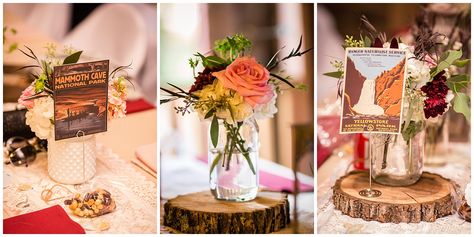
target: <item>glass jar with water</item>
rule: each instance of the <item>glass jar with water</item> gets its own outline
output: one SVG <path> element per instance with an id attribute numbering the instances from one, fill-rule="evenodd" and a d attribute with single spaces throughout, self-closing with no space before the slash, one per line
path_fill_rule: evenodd
<path id="1" fill-rule="evenodd" d="M 219 119 L 219 124 L 217 146 L 213 146 L 210 136 L 208 140 L 208 160 L 210 172 L 210 189 L 215 198 L 223 200 L 234 201 L 247 201 L 252 200 L 257 196 L 259 179 L 258 172 L 259 144 L 258 127 L 255 119 L 251 118 L 239 123 L 231 124 Z"/>

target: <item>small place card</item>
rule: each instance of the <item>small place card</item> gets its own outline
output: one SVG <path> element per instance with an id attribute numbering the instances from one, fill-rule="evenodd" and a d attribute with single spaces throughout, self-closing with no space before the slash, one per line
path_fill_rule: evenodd
<path id="1" fill-rule="evenodd" d="M 402 118 L 404 87 L 406 71 L 406 53 L 404 50 L 383 48 L 347 48 L 344 79 L 343 102 L 343 110 L 341 116 L 340 133 L 361 133 L 366 132 L 400 134 Z"/>
<path id="2" fill-rule="evenodd" d="M 103 132 L 107 131 L 107 109 L 109 60 L 74 64 L 70 64 L 54 67 L 53 77 L 54 93 L 54 108 L 55 140 L 60 140 L 77 136 L 78 131 L 82 131 L 86 135 Z"/>

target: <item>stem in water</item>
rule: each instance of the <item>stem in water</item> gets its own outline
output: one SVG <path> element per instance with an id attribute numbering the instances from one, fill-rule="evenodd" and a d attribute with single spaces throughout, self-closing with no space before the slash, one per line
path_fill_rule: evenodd
<path id="1" fill-rule="evenodd" d="M 389 146 L 390 137 L 391 135 L 389 134 L 384 135 L 386 136 L 384 140 L 385 140 L 384 143 L 384 148 L 383 152 L 384 151 L 382 164 L 381 168 L 384 169 L 387 167 L 387 158 Z"/>
<path id="2" fill-rule="evenodd" d="M 412 164 L 413 160 L 412 153 L 412 140 L 411 138 L 408 142 L 408 162 L 409 164 L 407 168 L 407 172 L 410 176 L 412 172 Z"/>

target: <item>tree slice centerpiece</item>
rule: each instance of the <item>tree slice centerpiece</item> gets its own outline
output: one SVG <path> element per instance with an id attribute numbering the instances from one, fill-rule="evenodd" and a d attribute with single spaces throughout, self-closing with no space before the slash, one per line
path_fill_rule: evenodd
<path id="1" fill-rule="evenodd" d="M 286 194 L 275 192 L 260 191 L 254 200 L 246 202 L 233 202 L 218 200 L 208 191 L 201 192 L 181 195 L 167 201 L 164 205 L 164 212 L 163 223 L 164 225 L 182 233 L 193 233 L 197 234 L 210 233 L 230 234 L 235 233 L 269 233 L 274 232 L 286 227 L 290 221 L 289 203 Z"/>
<path id="2" fill-rule="evenodd" d="M 355 218 L 361 218 L 368 221 L 374 220 L 385 223 L 417 223 L 422 221 L 433 222 L 438 218 L 453 214 L 454 205 L 451 193 L 452 185 L 450 181 L 436 174 L 424 172 L 418 182 L 412 185 L 403 187 L 394 187 L 381 185 L 377 183 L 373 183 L 373 188 L 381 191 L 382 195 L 375 198 L 368 198 L 359 195 L 359 191 L 367 187 L 369 176 L 367 172 L 352 172 L 337 180 L 333 188 L 333 201 L 335 208 L 342 211 L 342 213 Z"/>

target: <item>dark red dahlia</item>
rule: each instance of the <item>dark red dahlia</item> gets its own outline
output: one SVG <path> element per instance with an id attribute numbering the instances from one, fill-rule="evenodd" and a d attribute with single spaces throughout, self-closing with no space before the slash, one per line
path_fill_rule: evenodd
<path id="1" fill-rule="evenodd" d="M 372 47 L 379 48 L 383 48 L 383 44 L 382 40 L 378 37 L 376 37 L 372 45 Z"/>
<path id="2" fill-rule="evenodd" d="M 398 41 L 396 38 L 392 38 L 390 45 L 390 48 L 397 49 L 399 48 Z"/>
<path id="3" fill-rule="evenodd" d="M 428 118 L 432 117 L 434 118 L 444 113 L 447 107 L 446 97 L 449 89 L 446 83 L 446 78 L 444 70 L 435 76 L 432 81 L 421 87 L 421 91 L 422 91 L 426 94 L 426 98 L 424 102 L 424 109 L 425 117 Z"/>
<path id="4" fill-rule="evenodd" d="M 207 67 L 201 72 L 198 72 L 198 76 L 195 77 L 195 81 L 190 90 L 189 89 L 189 93 L 196 92 L 194 91 L 202 90 L 204 86 L 208 85 L 213 83 L 216 78 L 216 77 L 212 75 L 213 72 L 220 71 L 224 69 L 224 67 L 219 67 L 211 69 Z"/>

